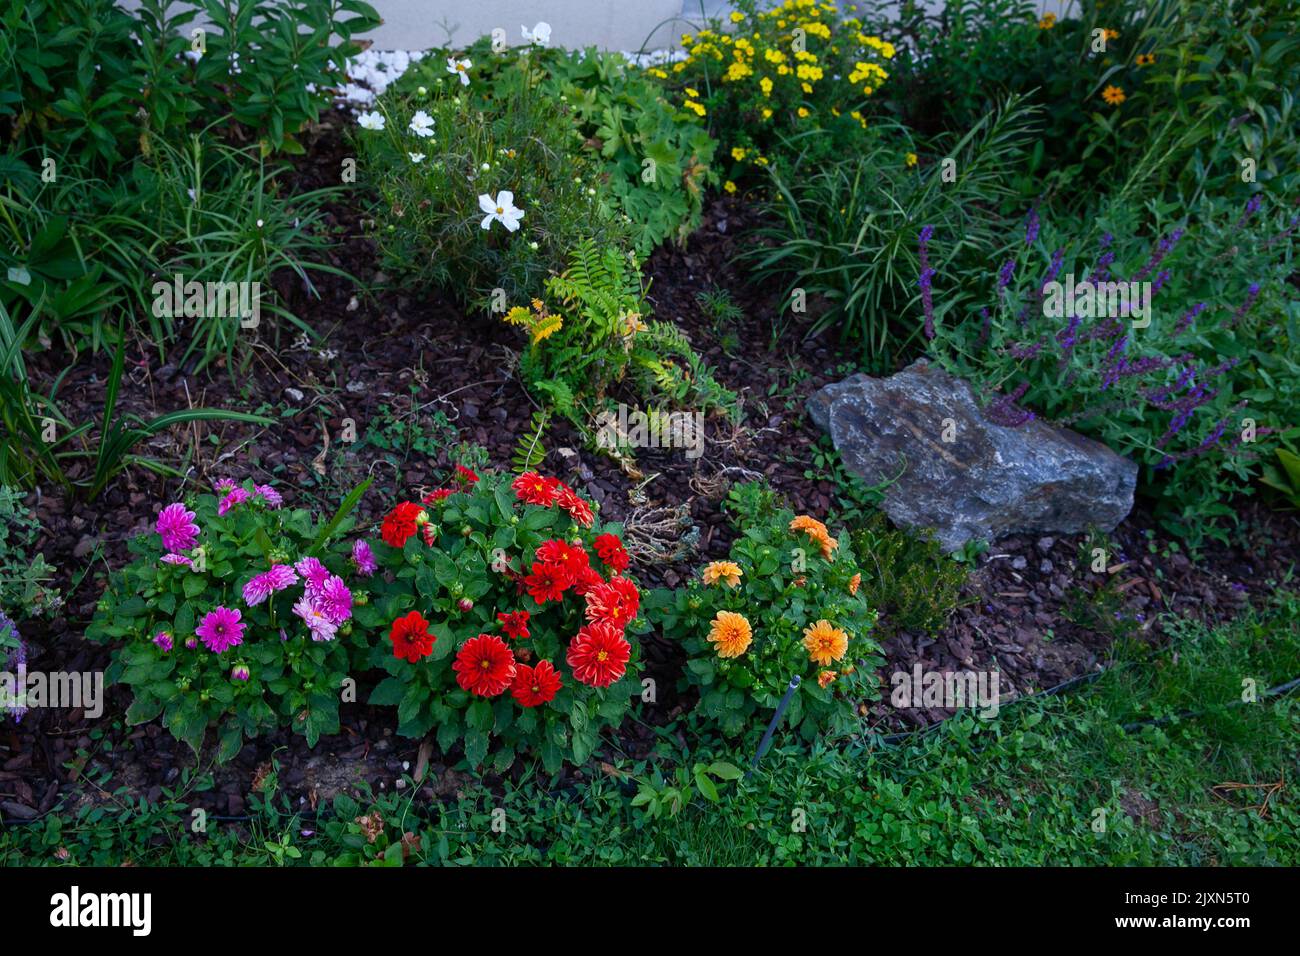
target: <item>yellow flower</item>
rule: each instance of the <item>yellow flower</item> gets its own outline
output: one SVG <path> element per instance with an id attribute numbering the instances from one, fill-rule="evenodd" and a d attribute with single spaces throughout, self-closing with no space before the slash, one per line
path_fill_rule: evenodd
<path id="1" fill-rule="evenodd" d="M 772 63 L 777 64 L 783 63 L 786 59 L 784 53 L 774 48 L 769 48 L 764 51 L 764 56 L 766 60 Z"/>
<path id="2" fill-rule="evenodd" d="M 763 119 L 770 119 L 773 111 L 769 108 L 764 108 L 762 111 L 762 115 Z"/>
<path id="3" fill-rule="evenodd" d="M 1120 105 L 1125 101 L 1126 96 L 1122 88 L 1112 85 L 1107 85 L 1102 93 L 1102 97 L 1107 104 L 1114 105 Z"/>
<path id="4" fill-rule="evenodd" d="M 817 679 L 819 687 L 824 688 L 835 681 L 838 675 L 834 670 L 822 670 L 818 675 Z"/>
<path id="5" fill-rule="evenodd" d="M 808 109 L 804 107 L 799 107 L 797 111 L 798 116 L 802 118 L 807 118 L 810 114 Z"/>
<path id="6" fill-rule="evenodd" d="M 1140 67 L 1148 66 L 1154 64 L 1155 60 L 1154 54 L 1146 53 L 1148 54 L 1139 54 L 1136 58 L 1136 64 Z"/>
<path id="7" fill-rule="evenodd" d="M 761 155 L 755 158 L 755 163 L 761 166 L 768 166 L 768 159 L 764 156 Z M 767 115 L 771 116 L 770 115 L 770 111 L 767 111 Z"/>
<path id="8" fill-rule="evenodd" d="M 733 159 L 739 162 L 744 160 L 747 154 L 747 150 L 741 147 L 733 147 L 731 151 L 731 155 Z"/>
<path id="9" fill-rule="evenodd" d="M 706 115 L 706 110 L 702 103 L 694 100 L 687 100 L 683 105 L 687 108 L 692 110 L 702 117 Z"/>
<path id="10" fill-rule="evenodd" d="M 688 33 L 681 34 L 681 43 L 684 47 L 688 46 L 692 43 L 693 39 L 692 34 Z"/>
<path id="11" fill-rule="evenodd" d="M 848 583 L 848 590 L 851 596 L 856 596 L 860 587 L 861 581 L 861 573 L 855 573 Z"/>
<path id="12" fill-rule="evenodd" d="M 1117 30 L 1106 28 L 1104 31 L 1104 35 L 1105 39 L 1110 40 L 1118 39 L 1120 35 Z"/>
<path id="13" fill-rule="evenodd" d="M 770 96 L 774 85 L 772 80 L 768 77 L 765 76 L 760 79 L 760 87 L 764 96 Z"/>
<path id="14" fill-rule="evenodd" d="M 848 638 L 844 631 L 835 627 L 827 620 L 821 619 L 804 629 L 803 645 L 808 652 L 811 660 L 824 667 L 840 660 L 847 652 Z"/>
<path id="15" fill-rule="evenodd" d="M 744 616 L 735 612 L 719 611 L 712 623 L 707 640 L 715 645 L 719 657 L 726 658 L 738 657 L 745 652 L 752 642 L 752 627 Z"/>
<path id="16" fill-rule="evenodd" d="M 828 530 L 824 524 L 806 515 L 801 515 L 792 520 L 789 527 L 791 531 L 802 531 L 820 546 L 824 558 L 829 560 L 838 543 L 835 538 L 831 537 Z"/>
<path id="17" fill-rule="evenodd" d="M 651 75 L 661 79 L 667 79 L 668 75 L 665 71 L 659 68 L 651 68 L 646 71 Z"/>
<path id="18" fill-rule="evenodd" d="M 913 152 L 907 152 L 905 158 L 907 167 L 915 167 L 918 163 L 918 156 Z"/>
<path id="19" fill-rule="evenodd" d="M 736 23 L 740 23 L 745 19 L 745 15 L 738 11 L 733 11 L 730 15 L 731 22 Z"/>
<path id="20" fill-rule="evenodd" d="M 807 82 L 802 82 L 801 85 L 801 89 L 807 94 L 813 94 L 813 87 Z"/>
<path id="21" fill-rule="evenodd" d="M 684 91 L 688 97 L 694 98 L 698 98 L 699 94 L 697 90 L 693 88 L 688 87 L 684 89 Z"/>
<path id="22" fill-rule="evenodd" d="M 1046 13 L 1039 22 L 1038 25 L 1040 29 L 1050 30 L 1056 25 L 1057 17 L 1054 13 Z"/>
<path id="23" fill-rule="evenodd" d="M 705 584 L 712 585 L 720 581 L 732 588 L 738 587 L 743 573 L 739 565 L 731 561 L 713 561 L 703 569 L 702 577 Z"/>

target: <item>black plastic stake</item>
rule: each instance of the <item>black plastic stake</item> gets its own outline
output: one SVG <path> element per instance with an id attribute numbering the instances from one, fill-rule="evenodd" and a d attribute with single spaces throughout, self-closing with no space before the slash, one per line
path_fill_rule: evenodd
<path id="1" fill-rule="evenodd" d="M 762 758 L 770 748 L 773 736 L 777 726 L 801 682 L 801 677 L 796 674 L 791 680 L 761 740 L 756 754 L 752 762 L 750 771 L 746 774 L 746 778 L 752 775 Z"/>

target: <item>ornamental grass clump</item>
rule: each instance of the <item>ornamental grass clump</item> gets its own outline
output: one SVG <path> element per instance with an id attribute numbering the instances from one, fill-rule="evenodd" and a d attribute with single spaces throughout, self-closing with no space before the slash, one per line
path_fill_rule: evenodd
<path id="1" fill-rule="evenodd" d="M 701 696 L 697 712 L 730 736 L 762 731 L 793 676 L 803 680 L 784 717 L 806 740 L 824 731 L 838 738 L 860 730 L 859 706 L 878 695 L 874 672 L 884 661 L 872 632 L 876 618 L 861 589 L 862 575 L 847 535 L 833 536 L 825 524 L 813 517 L 782 511 L 767 519 L 747 525 L 726 559 L 708 563 L 684 588 L 654 591 L 646 597 L 650 620 L 668 637 L 680 641 L 688 657 L 683 685 L 696 688 Z"/>
<path id="2" fill-rule="evenodd" d="M 372 605 L 358 610 L 357 620 L 388 635 L 371 650 L 371 662 L 389 673 L 371 695 L 370 704 L 397 706 L 398 733 L 415 738 L 432 732 L 445 754 L 461 743 L 470 766 L 480 767 L 495 741 L 493 767 L 507 768 L 520 751 L 532 750 L 552 773 L 566 760 L 581 764 L 595 751 L 601 730 L 617 728 L 640 685 L 636 675 L 637 649 L 631 635 L 640 610 L 640 590 L 627 572 L 631 560 L 616 526 L 601 526 L 590 504 L 562 481 L 530 471 L 514 478 L 458 468 L 450 485 L 395 505 L 384 518 L 376 556 L 383 578 Z"/>
<path id="3" fill-rule="evenodd" d="M 281 495 L 272 485 L 222 479 L 212 491 L 165 505 L 157 516 L 154 533 L 137 538 L 129 547 L 138 558 L 111 577 L 86 637 L 115 644 L 107 680 L 128 685 L 133 696 L 126 722 L 138 725 L 160 716 L 167 730 L 199 752 L 209 727 L 218 728 L 218 761 L 231 758 L 247 739 L 283 726 L 303 735 L 313 747 L 320 735 L 339 731 L 339 707 L 349 673 L 354 610 L 368 602 L 367 588 L 376 566 L 370 546 L 364 539 L 345 540 L 349 514 L 366 486 L 354 490 L 334 516 L 324 521 L 305 509 L 284 507 Z"/>

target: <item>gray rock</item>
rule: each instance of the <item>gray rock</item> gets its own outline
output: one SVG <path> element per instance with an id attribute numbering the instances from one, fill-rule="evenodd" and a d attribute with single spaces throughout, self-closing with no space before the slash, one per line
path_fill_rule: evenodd
<path id="1" fill-rule="evenodd" d="M 882 508 L 899 526 L 933 528 L 942 547 L 951 552 L 972 539 L 994 540 L 1010 533 L 1079 533 L 1093 526 L 1109 531 L 1125 518 L 1131 509 L 1138 466 L 1091 439 L 1036 419 L 1015 429 L 986 420 L 969 384 L 922 360 L 886 379 L 857 374 L 821 389 L 810 398 L 806 409 L 813 421 L 830 434 L 847 468 L 872 485 L 895 479 L 886 491 Z"/>

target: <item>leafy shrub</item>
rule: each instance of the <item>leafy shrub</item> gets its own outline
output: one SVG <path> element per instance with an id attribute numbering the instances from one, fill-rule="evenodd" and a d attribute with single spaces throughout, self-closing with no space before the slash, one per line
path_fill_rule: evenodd
<path id="1" fill-rule="evenodd" d="M 1122 202 L 1083 228 L 1056 225 L 1032 213 L 1026 240 L 1001 264 L 985 306 L 967 303 L 937 328 L 942 352 L 951 369 L 974 379 L 986 390 L 993 419 L 1015 426 L 1032 415 L 1015 407 L 1017 403 L 1099 439 L 1142 465 L 1141 479 L 1166 524 L 1196 544 L 1204 534 L 1223 536 L 1215 522 L 1236 517 L 1227 499 L 1235 492 L 1247 492 L 1261 455 L 1271 457 L 1279 430 L 1289 426 L 1300 399 L 1295 337 L 1300 306 L 1287 278 L 1293 270 L 1293 233 L 1300 219 L 1275 208 L 1259 195 L 1241 208 L 1205 201 L 1192 211 L 1172 204 L 1152 204 L 1146 211 L 1160 240 L 1149 244 L 1134 237 L 1143 213 Z M 1070 287 L 1087 281 L 1122 283 L 1110 304 L 1097 297 L 1094 316 L 1048 315 Z M 1149 283 L 1150 313 L 1146 315 L 1127 287 L 1131 281 Z M 1048 290 L 1052 280 L 1066 289 Z"/>
<path id="2" fill-rule="evenodd" d="M 348 643 L 353 611 L 369 599 L 360 579 L 374 572 L 373 557 L 362 540 L 349 546 L 341 539 L 352 523 L 348 515 L 367 486 L 358 487 L 329 521 L 317 520 L 307 509 L 282 509 L 280 496 L 272 486 L 220 481 L 213 493 L 196 495 L 161 510 L 156 526 L 162 553 L 152 535 L 139 537 L 130 546 L 137 559 L 112 577 L 86 636 L 93 641 L 117 642 L 107 674 L 110 682 L 128 684 L 133 695 L 126 721 L 134 725 L 162 716 L 164 727 L 198 753 L 208 727 L 218 726 L 218 761 L 232 758 L 247 737 L 288 726 L 314 746 L 320 734 L 336 733 L 343 683 L 350 670 Z"/>
<path id="3" fill-rule="evenodd" d="M 0 119 L 9 127 L 7 139 L 44 147 L 46 156 L 75 160 L 99 169 L 135 155 L 147 156 L 156 145 L 184 133 L 191 120 L 229 117 L 259 142 L 263 151 L 303 151 L 294 137 L 328 104 L 328 92 L 342 77 L 339 66 L 358 49 L 350 37 L 379 25 L 378 12 L 361 0 L 331 0 L 327 3 L 292 0 L 202 0 L 207 22 L 197 38 L 192 26 L 197 10 L 172 11 L 167 0 L 143 0 L 135 14 L 121 9 L 111 0 L 73 0 L 58 3 L 11 4 L 5 11 L 0 32 L 0 70 L 12 78 L 0 94 Z"/>
<path id="4" fill-rule="evenodd" d="M 390 644 L 373 646 L 371 662 L 389 673 L 370 696 L 370 704 L 398 706 L 398 734 L 418 738 L 433 730 L 444 753 L 461 742 L 470 766 L 481 766 L 494 739 L 499 745 L 492 764 L 499 770 L 508 767 L 521 749 L 535 749 L 549 772 L 557 771 L 565 759 L 583 764 L 597 747 L 601 729 L 618 727 L 639 684 L 636 679 L 637 649 L 626 633 L 637 618 L 640 598 L 635 582 L 625 574 L 629 560 L 615 526 L 599 526 L 589 504 L 561 482 L 529 471 L 510 481 L 499 473 L 480 476 L 462 467 L 453 486 L 426 494 L 421 503 L 401 502 L 385 517 L 377 556 L 385 575 L 371 606 L 358 609 L 358 623 L 388 632 Z"/>
<path id="5" fill-rule="evenodd" d="M 803 678 L 784 719 L 807 739 L 824 730 L 839 738 L 858 730 L 857 707 L 876 695 L 874 671 L 883 661 L 871 632 L 876 616 L 860 590 L 863 577 L 847 537 L 833 538 L 821 522 L 785 511 L 767 522 L 747 527 L 731 548 L 728 560 L 709 563 L 691 583 L 674 591 L 658 590 L 646 598 L 650 619 L 667 637 L 681 641 L 688 657 L 684 684 L 700 689 L 699 715 L 732 737 L 764 726 L 794 676 Z"/>
<path id="6" fill-rule="evenodd" d="M 599 170 L 593 160 L 583 155 L 567 106 L 538 90 L 538 78 L 523 59 L 513 96 L 495 98 L 481 110 L 459 84 L 442 84 L 423 94 L 404 96 L 393 90 L 383 95 L 355 133 L 362 171 L 378 190 L 380 226 L 377 239 L 388 269 L 417 283 L 443 286 L 467 303 L 499 312 L 541 295 L 547 275 L 562 270 L 570 250 L 584 236 L 601 246 L 627 247 L 628 228 L 596 186 Z"/>
<path id="7" fill-rule="evenodd" d="M 896 55 L 894 45 L 866 32 L 857 17 L 842 17 L 834 3 L 793 0 L 760 11 L 758 0 L 740 0 L 729 17 L 734 33 L 716 19 L 694 34 L 681 37 L 688 56 L 669 68 L 651 67 L 649 73 L 683 87 L 683 107 L 708 118 L 710 130 L 733 160 L 729 183 L 755 168 L 789 159 L 803 161 L 809 168 L 855 150 L 868 124 L 863 110 L 889 77 L 884 65 Z"/>
<path id="8" fill-rule="evenodd" d="M 934 539 L 907 530 L 891 528 L 883 515 L 877 512 L 866 523 L 852 531 L 851 536 L 863 575 L 861 582 L 862 593 L 868 604 L 880 614 L 879 630 L 885 637 L 904 630 L 936 635 L 941 631 L 962 601 L 961 590 L 966 578 L 966 570 L 946 554 Z"/>
<path id="9" fill-rule="evenodd" d="M 46 561 L 42 553 L 31 553 L 41 526 L 25 506 L 18 490 L 0 483 L 0 613 L 7 611 L 15 617 L 34 616 L 58 608 L 62 602 L 57 589 L 49 586 L 55 570 Z"/>
<path id="10" fill-rule="evenodd" d="M 630 220 L 633 246 L 643 258 L 668 238 L 683 240 L 699 223 L 704 187 L 717 181 L 712 165 L 716 144 L 695 114 L 669 102 L 660 83 L 630 66 L 622 55 L 589 48 L 581 52 L 532 47 L 521 51 L 494 52 L 489 37 L 472 44 L 463 55 L 474 63 L 474 82 L 461 90 L 471 109 L 495 115 L 526 84 L 535 84 L 535 93 L 553 101 L 576 133 L 571 148 L 588 157 L 597 173 L 595 186 Z M 396 88 L 408 94 L 424 88 L 439 88 L 448 80 L 443 65 L 450 51 L 435 51 L 427 54 L 397 81 Z"/>

